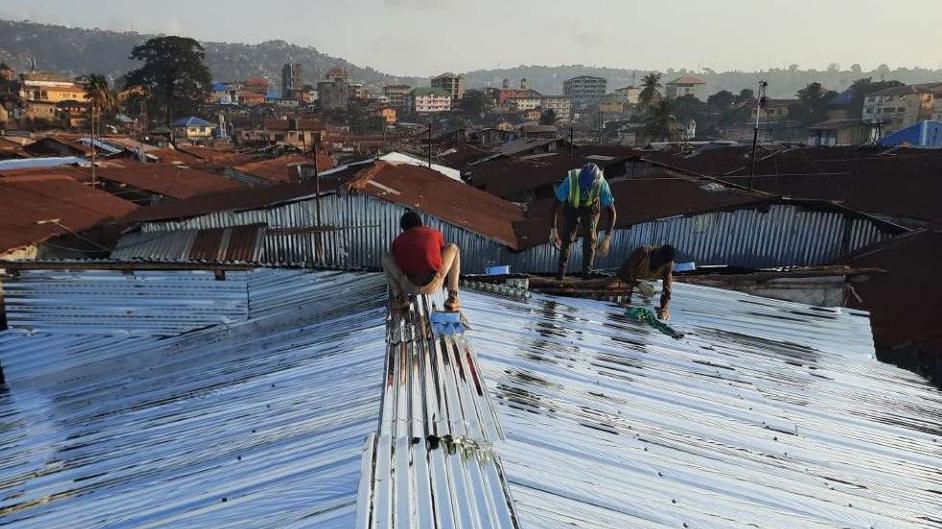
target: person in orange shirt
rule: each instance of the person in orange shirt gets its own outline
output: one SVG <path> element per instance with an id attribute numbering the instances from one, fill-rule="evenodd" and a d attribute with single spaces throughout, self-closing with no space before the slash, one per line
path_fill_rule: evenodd
<path id="1" fill-rule="evenodd" d="M 456 311 L 460 308 L 459 296 L 460 254 L 459 248 L 454 244 L 445 244 L 442 233 L 438 230 L 424 226 L 421 217 L 413 211 L 407 211 L 400 219 L 401 234 L 396 237 L 392 244 L 391 252 L 384 255 L 382 263 L 392 295 L 392 308 L 396 310 L 408 309 L 411 296 L 436 293 L 444 288 L 448 289 L 448 297 L 444 305 L 445 310 Z"/>

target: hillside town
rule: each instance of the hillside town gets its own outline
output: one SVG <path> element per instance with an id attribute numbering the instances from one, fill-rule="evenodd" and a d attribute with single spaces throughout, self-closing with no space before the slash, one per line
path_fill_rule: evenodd
<path id="1" fill-rule="evenodd" d="M 23 441 L 43 448 L 0 448 L 0 515 L 15 527 L 204 526 L 289 527 L 273 521 L 286 512 L 317 527 L 642 527 L 787 527 L 797 515 L 821 527 L 927 527 L 938 523 L 939 397 L 942 380 L 942 288 L 932 272 L 942 266 L 942 85 L 860 77 L 846 87 L 811 83 L 788 99 L 770 98 L 763 78 L 737 92 L 720 90 L 692 72 L 674 77 L 652 70 L 625 87 L 590 74 L 563 79 L 558 93 L 541 93 L 523 78 L 470 87 L 462 73 L 443 72 L 416 86 L 358 79 L 339 63 L 325 70 L 298 61 L 283 64 L 280 78 L 216 79 L 209 73 L 202 46 L 193 39 L 160 35 L 127 51 L 140 67 L 114 79 L 93 71 L 77 77 L 30 64 L 0 64 L 0 386 L 44 395 L 26 420 L 79 437 L 94 422 L 93 440 L 75 451 L 94 463 L 83 470 L 67 439 Z M 431 279 L 420 283 L 397 253 L 402 236 L 438 231 Z M 30 450 L 58 453 L 42 470 L 27 462 Z M 897 414 L 892 394 L 905 394 L 913 407 Z M 82 481 L 94 494 L 62 490 Z M 282 494 L 269 505 L 255 495 Z M 35 483 L 45 471 L 59 481 Z"/>

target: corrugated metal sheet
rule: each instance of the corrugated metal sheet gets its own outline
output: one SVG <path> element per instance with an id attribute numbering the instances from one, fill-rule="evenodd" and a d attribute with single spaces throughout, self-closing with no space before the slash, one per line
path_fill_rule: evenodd
<path id="1" fill-rule="evenodd" d="M 131 232 L 122 237 L 111 254 L 112 259 L 127 261 L 140 260 L 177 262 L 196 261 L 243 263 L 260 263 L 266 227 L 257 225 L 244 225 L 227 228 L 212 228 L 201 230 L 179 230 L 163 232 Z"/>
<path id="2" fill-rule="evenodd" d="M 115 271 L 66 271 L 26 270 L 16 278 L 4 280 L 4 292 L 9 328 L 60 334 L 102 333 L 104 329 L 113 334 L 139 334 L 151 336 L 168 336 L 211 325 L 243 321 L 248 318 L 247 272 L 229 271 L 225 281 L 216 281 L 213 271 L 145 271 L 130 273 Z"/>
<path id="3" fill-rule="evenodd" d="M 89 163 L 84 158 L 78 157 L 70 156 L 68 157 L 45 157 L 18 159 L 0 160 L 0 171 L 4 171 L 24 169 L 49 168 L 67 165 L 80 165 Z"/>
<path id="4" fill-rule="evenodd" d="M 410 315 L 393 314 L 388 323 L 386 371 L 380 427 L 365 451 L 357 523 L 357 528 L 518 528 L 499 460 L 490 446 L 502 436 L 474 353 L 461 334 L 437 337 L 432 333 L 428 315 L 431 308 L 427 298 L 421 298 Z"/>
<path id="5" fill-rule="evenodd" d="M 709 528 L 925 528 L 942 526 L 942 474 L 938 471 L 942 447 L 942 396 L 916 375 L 875 361 L 868 317 L 848 309 L 822 309 L 697 286 L 675 283 L 671 325 L 686 335 L 679 341 L 626 317 L 624 309 L 604 302 L 534 295 L 527 301 L 466 293 L 462 301 L 473 326 L 470 334 L 508 440 L 496 445 L 523 528 Z"/>
<path id="6" fill-rule="evenodd" d="M 812 266 L 826 264 L 860 248 L 889 239 L 896 234 L 863 217 L 856 217 L 835 212 L 807 209 L 792 205 L 772 205 L 767 210 L 755 208 L 722 211 L 646 222 L 625 230 L 615 229 L 612 239 L 611 251 L 608 257 L 597 257 L 595 267 L 601 269 L 618 267 L 629 252 L 640 245 L 669 243 L 676 247 L 682 260 L 695 261 L 699 264 L 722 264 L 761 268 L 791 266 Z M 516 254 L 508 253 L 503 259 L 516 271 L 538 272 L 555 270 L 559 252 L 551 245 L 545 244 Z M 569 268 L 578 271 L 581 266 L 581 240 L 574 245 Z"/>
<path id="7" fill-rule="evenodd" d="M 428 299 L 405 317 L 384 318 L 382 275 L 261 269 L 245 273 L 250 319 L 167 337 L 112 333 L 108 326 L 88 325 L 101 333 L 0 332 L 0 355 L 9 385 L 0 404 L 0 514 L 13 527 L 280 527 L 641 528 L 939 527 L 941 510 L 942 396 L 916 375 L 876 362 L 867 314 L 847 309 L 822 309 L 686 284 L 675 285 L 671 325 L 686 335 L 677 340 L 628 318 L 621 307 L 601 302 L 535 295 L 523 300 L 466 292 L 462 299 L 472 331 L 448 337 L 430 334 Z"/>
<path id="8" fill-rule="evenodd" d="M 316 274 L 291 271 L 267 271 L 253 278 L 252 304 L 265 308 L 258 319 L 168 337 L 55 334 L 12 331 L 0 332 L 0 354 L 9 386 L 0 396 L 0 524 L 18 528 L 162 527 L 265 528 L 347 528 L 354 527 L 364 441 L 378 426 L 383 377 L 384 323 L 382 279 L 376 275 Z M 300 303 L 290 301 L 290 285 L 311 294 Z M 340 310 L 339 314 L 319 312 L 323 308 Z"/>
<path id="9" fill-rule="evenodd" d="M 852 251 L 894 237 L 894 233 L 867 219 L 831 211 L 820 211 L 793 205 L 773 205 L 766 209 L 754 208 L 715 212 L 685 217 L 675 217 L 636 225 L 629 230 L 615 230 L 610 256 L 597 259 L 596 268 L 616 268 L 629 252 L 640 245 L 671 243 L 678 248 L 682 257 L 703 264 L 723 264 L 754 267 L 805 266 L 826 264 Z M 150 233 L 160 231 L 208 229 L 256 223 L 269 225 L 260 262 L 268 264 L 327 267 L 345 269 L 379 269 L 381 257 L 399 231 L 398 223 L 404 207 L 365 196 L 333 194 L 320 198 L 322 223 L 330 228 L 326 232 L 302 231 L 316 225 L 314 200 L 306 200 L 266 209 L 220 212 L 180 221 L 144 224 L 140 235 L 130 234 L 118 244 L 119 248 L 132 247 L 112 254 L 117 259 L 173 259 L 179 244 L 156 241 L 153 245 L 140 242 Z M 426 216 L 427 224 L 443 231 L 446 239 L 462 248 L 462 268 L 466 273 L 482 273 L 489 265 L 509 264 L 515 272 L 539 272 L 555 270 L 559 252 L 548 243 L 518 253 L 497 242 L 434 217 Z M 571 268 L 577 269 L 581 262 L 581 242 L 574 246 Z"/>

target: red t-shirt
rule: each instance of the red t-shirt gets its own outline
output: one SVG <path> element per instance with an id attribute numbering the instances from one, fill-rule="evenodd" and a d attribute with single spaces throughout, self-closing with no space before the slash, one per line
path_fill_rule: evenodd
<path id="1" fill-rule="evenodd" d="M 408 276 L 419 276 L 440 271 L 442 267 L 441 253 L 445 246 L 442 233 L 435 229 L 424 226 L 417 226 L 406 231 L 397 236 L 393 242 L 392 249 L 394 260 L 404 274 Z"/>

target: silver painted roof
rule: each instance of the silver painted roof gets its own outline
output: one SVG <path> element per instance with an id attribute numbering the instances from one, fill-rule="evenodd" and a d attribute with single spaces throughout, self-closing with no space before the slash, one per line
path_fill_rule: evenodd
<path id="1" fill-rule="evenodd" d="M 525 301 L 473 294 L 464 296 L 464 309 L 473 324 L 468 339 L 473 342 L 507 439 L 497 446 L 523 528 L 792 528 L 796 527 L 911 528 L 942 527 L 942 395 L 917 376 L 875 360 L 867 315 L 847 309 L 822 309 L 682 283 L 674 287 L 671 325 L 686 335 L 678 340 L 628 318 L 623 309 L 609 303 L 536 295 Z"/>
<path id="2" fill-rule="evenodd" d="M 133 313 L 116 325 L 87 320 L 81 332 L 49 324 L 0 332 L 0 353 L 10 388 L 0 394 L 0 524 L 15 527 L 286 527 L 557 528 L 940 527 L 942 396 L 913 374 L 876 362 L 867 315 L 844 309 L 820 309 L 693 285 L 675 284 L 671 325 L 686 334 L 678 340 L 626 318 L 624 309 L 609 303 L 535 295 L 526 300 L 464 291 L 462 301 L 472 329 L 462 335 L 432 336 L 427 306 L 442 299 L 422 300 L 406 318 L 385 318 L 381 275 L 259 269 L 245 274 L 247 312 L 244 319 L 170 335 L 152 330 L 147 312 Z M 59 310 L 87 306 L 86 299 L 62 294 Z M 165 282 L 183 281 L 186 275 L 166 271 Z M 46 272 L 52 285 L 63 280 L 59 272 Z M 152 281 L 141 299 L 153 297 Z M 190 310 L 181 298 L 180 315 Z"/>
<path id="3" fill-rule="evenodd" d="M 119 332 L 107 325 L 81 333 L 10 330 L 0 334 L 0 359 L 5 367 L 9 390 L 0 390 L 0 524 L 18 528 L 269 527 L 307 527 L 348 528 L 354 526 L 363 447 L 367 435 L 376 431 L 380 410 L 385 336 L 382 279 L 373 275 L 265 271 L 253 274 L 252 319 L 168 336 L 134 332 L 134 320 L 125 320 Z M 181 304 L 181 317 L 191 309 Z"/>

